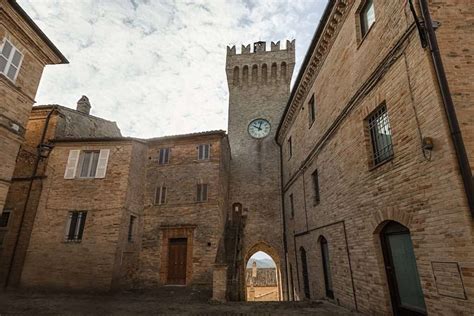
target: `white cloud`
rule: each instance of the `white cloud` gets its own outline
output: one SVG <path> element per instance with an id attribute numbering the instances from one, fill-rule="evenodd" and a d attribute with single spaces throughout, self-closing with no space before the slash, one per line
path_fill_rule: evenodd
<path id="1" fill-rule="evenodd" d="M 92 102 L 92 114 L 116 121 L 125 136 L 150 137 L 215 129 L 226 129 L 228 97 L 225 69 L 226 45 L 248 44 L 259 40 L 274 41 L 296 38 L 297 64 L 301 63 L 327 1 L 323 0 L 270 0 L 262 1 L 246 0 L 242 1 L 218 0 L 67 0 L 19 0 L 20 4 L 70 61 L 69 65 L 47 66 L 37 94 L 38 105 L 53 103 L 73 107 L 82 94 L 87 95 Z"/>

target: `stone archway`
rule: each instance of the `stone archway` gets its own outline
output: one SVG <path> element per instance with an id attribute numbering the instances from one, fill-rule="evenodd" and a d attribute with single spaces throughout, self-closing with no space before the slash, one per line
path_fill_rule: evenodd
<path id="1" fill-rule="evenodd" d="M 246 275 L 246 271 L 247 265 L 251 257 L 258 252 L 263 252 L 269 256 L 270 256 L 274 263 L 275 263 L 276 269 L 277 296 L 277 300 L 281 301 L 283 297 L 282 287 L 281 266 L 281 259 L 276 250 L 266 242 L 261 241 L 257 243 L 248 250 L 245 255 L 243 263 L 243 276 Z M 246 278 L 244 276 L 241 289 L 244 299 L 247 299 L 247 293 Z"/>

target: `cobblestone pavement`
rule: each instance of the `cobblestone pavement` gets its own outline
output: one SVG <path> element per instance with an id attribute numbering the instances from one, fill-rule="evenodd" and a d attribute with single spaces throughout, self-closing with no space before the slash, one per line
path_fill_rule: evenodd
<path id="1" fill-rule="evenodd" d="M 54 293 L 15 291 L 0 292 L 0 315 L 18 314 L 27 315 L 114 315 L 160 314 L 165 315 L 300 315 L 339 316 L 360 315 L 326 302 L 242 302 L 214 303 L 209 301 L 210 293 L 204 291 L 180 288 L 165 288 L 158 291 L 136 292 L 124 292 L 112 294 Z"/>

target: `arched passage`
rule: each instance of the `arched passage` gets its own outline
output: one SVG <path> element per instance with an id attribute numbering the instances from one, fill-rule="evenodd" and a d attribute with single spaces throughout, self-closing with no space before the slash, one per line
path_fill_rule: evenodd
<path id="1" fill-rule="evenodd" d="M 243 283 L 244 298 L 248 301 L 282 301 L 281 261 L 277 252 L 277 251 L 267 244 L 263 242 L 259 242 L 247 251 L 244 262 L 245 274 L 245 280 Z M 263 259 L 270 259 L 268 260 L 262 260 Z M 261 264 L 263 262 L 267 264 Z"/>

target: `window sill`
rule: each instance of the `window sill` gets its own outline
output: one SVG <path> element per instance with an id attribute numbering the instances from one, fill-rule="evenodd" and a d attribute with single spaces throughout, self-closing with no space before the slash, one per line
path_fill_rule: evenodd
<path id="1" fill-rule="evenodd" d="M 360 38 L 357 48 L 358 51 L 360 47 L 361 47 L 365 40 L 368 36 L 376 23 L 376 20 L 370 27 L 364 35 Z"/>
<path id="2" fill-rule="evenodd" d="M 393 161 L 394 157 L 394 155 L 392 155 L 392 156 L 377 164 L 369 167 L 369 171 L 372 171 L 379 168 L 380 167 L 388 163 L 389 162 Z"/>
<path id="3" fill-rule="evenodd" d="M 82 242 L 82 240 L 64 240 L 63 243 L 66 244 L 78 244 Z"/>

